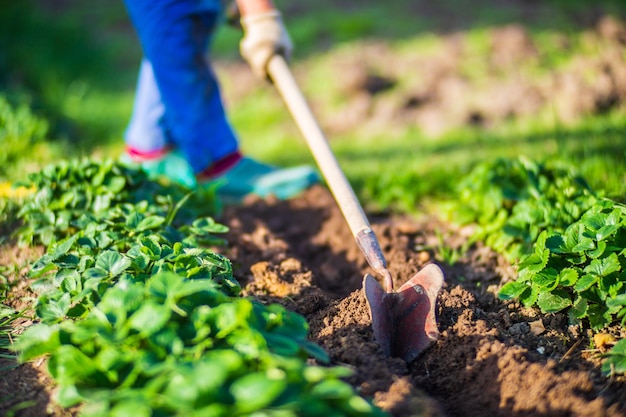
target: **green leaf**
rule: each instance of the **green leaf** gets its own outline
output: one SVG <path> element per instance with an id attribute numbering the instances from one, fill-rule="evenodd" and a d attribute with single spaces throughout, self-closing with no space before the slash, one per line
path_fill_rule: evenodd
<path id="1" fill-rule="evenodd" d="M 150 302 L 142 305 L 130 318 L 128 322 L 129 326 L 144 335 L 150 335 L 160 330 L 169 321 L 171 314 L 171 310 L 166 306 Z"/>
<path id="2" fill-rule="evenodd" d="M 193 234 L 201 235 L 217 233 L 225 233 L 229 231 L 228 227 L 222 224 L 216 223 L 214 219 L 209 217 L 198 219 L 193 222 L 191 230 Z"/>
<path id="3" fill-rule="evenodd" d="M 524 304 L 525 307 L 530 307 L 536 303 L 537 299 L 539 293 L 537 288 L 533 286 L 533 287 L 529 286 L 527 289 L 522 292 L 519 296 L 520 301 Z"/>
<path id="4" fill-rule="evenodd" d="M 558 254 L 568 252 L 568 249 L 566 245 L 562 235 L 558 234 L 550 235 L 546 240 L 546 246 L 550 251 L 552 253 L 556 253 Z"/>
<path id="5" fill-rule="evenodd" d="M 74 235 L 66 239 L 58 242 L 54 246 L 53 244 L 52 250 L 50 254 L 51 260 L 56 260 L 67 253 L 71 249 L 75 243 L 79 235 Z"/>
<path id="6" fill-rule="evenodd" d="M 230 391 L 236 401 L 237 407 L 240 413 L 245 413 L 269 407 L 272 403 L 287 387 L 287 381 L 283 371 L 276 369 L 266 372 L 261 372 L 251 373 L 236 380 L 231 386 Z"/>
<path id="7" fill-rule="evenodd" d="M 71 298 L 69 293 L 63 293 L 59 299 L 57 300 L 46 297 L 40 297 L 36 306 L 36 310 L 37 314 L 44 322 L 51 323 L 59 321 L 65 318 L 70 307 Z"/>
<path id="8" fill-rule="evenodd" d="M 610 255 L 604 258 L 597 259 L 593 259 L 590 264 L 584 270 L 585 272 L 590 273 L 596 275 L 600 277 L 604 277 L 612 273 L 620 270 L 621 266 L 618 259 L 617 254 L 611 253 Z"/>
<path id="9" fill-rule="evenodd" d="M 622 374 L 626 374 L 626 339 L 620 339 L 607 354 L 607 359 L 603 362 L 602 367 L 602 371 L 605 375 L 609 375 L 613 373 Z"/>
<path id="10" fill-rule="evenodd" d="M 85 269 L 84 275 L 86 279 L 90 279 L 101 280 L 109 276 L 109 275 L 108 271 L 99 267 L 93 267 L 95 268 L 90 268 L 86 270 Z"/>
<path id="11" fill-rule="evenodd" d="M 539 289 L 544 290 L 550 291 L 555 288 L 558 284 L 558 279 L 559 275 L 558 271 L 553 268 L 545 268 L 534 275 L 531 280 L 533 284 L 537 286 Z"/>
<path id="12" fill-rule="evenodd" d="M 122 176 L 116 176 L 114 177 L 113 177 L 107 181 L 107 186 L 110 192 L 114 194 L 120 193 L 125 187 L 126 185 L 126 179 Z"/>
<path id="13" fill-rule="evenodd" d="M 160 258 L 162 250 L 157 238 L 153 236 L 149 236 L 141 239 L 141 243 L 145 248 L 150 256 L 150 258 L 154 260 Z"/>
<path id="14" fill-rule="evenodd" d="M 550 254 L 549 249 L 544 249 L 540 254 L 534 253 L 527 256 L 522 259 L 519 264 L 520 274 L 523 269 L 526 274 L 531 274 L 536 273 L 542 270 L 546 265 L 548 261 Z"/>
<path id="15" fill-rule="evenodd" d="M 57 395 L 57 399 L 59 404 L 63 407 L 71 407 L 78 404 L 85 400 L 79 393 L 75 385 L 60 385 Z"/>
<path id="16" fill-rule="evenodd" d="M 165 218 L 161 216 L 150 216 L 142 219 L 136 227 L 136 231 L 142 231 L 159 228 L 165 221 Z"/>
<path id="17" fill-rule="evenodd" d="M 267 342 L 268 347 L 270 351 L 278 355 L 285 356 L 289 357 L 297 355 L 301 348 L 298 342 L 291 337 L 269 332 L 263 332 L 263 336 L 264 336 Z"/>
<path id="18" fill-rule="evenodd" d="M 598 277 L 590 274 L 583 275 L 576 283 L 574 287 L 574 289 L 579 293 L 587 290 L 597 283 L 599 279 Z"/>
<path id="19" fill-rule="evenodd" d="M 549 292 L 543 292 L 538 295 L 537 304 L 541 309 L 545 313 L 555 313 L 560 311 L 572 305 L 571 299 L 568 293 L 562 290 L 556 290 Z"/>
<path id="20" fill-rule="evenodd" d="M 497 296 L 502 300 L 509 300 L 518 298 L 525 290 L 530 288 L 529 285 L 524 282 L 520 282 L 514 281 L 515 282 L 510 282 L 504 285 Z"/>
<path id="21" fill-rule="evenodd" d="M 578 296 L 580 297 L 577 297 L 572 307 L 571 311 L 575 318 L 581 319 L 587 315 L 588 307 L 588 300 L 585 298 Z"/>
<path id="22" fill-rule="evenodd" d="M 565 286 L 571 286 L 575 285 L 578 279 L 578 273 L 575 269 L 571 268 L 565 268 L 559 272 L 559 284 Z"/>
<path id="23" fill-rule="evenodd" d="M 93 374 L 98 372 L 95 362 L 81 351 L 79 348 L 71 345 L 62 345 L 56 352 L 56 354 L 51 356 L 49 362 L 49 369 L 53 377 L 59 380 L 60 384 L 72 384 L 82 380 L 88 380 Z"/>
<path id="24" fill-rule="evenodd" d="M 597 247 L 595 250 L 591 250 L 586 252 L 587 256 L 588 256 L 593 259 L 600 257 L 604 252 L 606 250 L 607 244 L 605 241 L 601 241 L 597 243 Z"/>
<path id="25" fill-rule="evenodd" d="M 608 311 L 608 309 L 599 304 L 593 303 L 590 304 L 587 312 L 587 316 L 592 329 L 599 330 L 605 327 L 610 324 L 611 320 L 611 316 Z"/>
<path id="26" fill-rule="evenodd" d="M 18 336 L 15 346 L 15 350 L 19 351 L 19 357 L 21 362 L 26 362 L 43 355 L 54 352 L 60 347 L 59 330 L 57 325 L 50 326 L 43 324 L 36 324 L 26 328 L 22 335 Z"/>
<path id="27" fill-rule="evenodd" d="M 319 398 L 330 399 L 335 399 L 348 398 L 353 395 L 352 387 L 346 383 L 342 381 L 338 380 L 325 380 L 315 386 L 312 391 L 312 394 Z"/>
<path id="28" fill-rule="evenodd" d="M 151 407 L 145 401 L 143 402 L 139 399 L 132 399 L 128 400 L 123 400 L 115 405 L 111 410 L 110 415 L 112 417 L 150 417 L 153 415 Z"/>
<path id="29" fill-rule="evenodd" d="M 113 251 L 106 251 L 98 256 L 96 263 L 96 267 L 105 270 L 111 277 L 115 277 L 122 273 L 127 268 L 131 265 L 131 261 L 120 253 Z"/>
<path id="30" fill-rule="evenodd" d="M 607 298 L 606 303 L 607 307 L 612 311 L 616 311 L 620 309 L 621 307 L 626 306 L 626 292 L 625 294 L 621 294 L 614 297 Z"/>
<path id="31" fill-rule="evenodd" d="M 330 358 L 325 350 L 320 346 L 316 343 L 312 342 L 306 339 L 301 345 L 307 352 L 311 357 L 315 358 L 318 362 L 326 364 L 330 362 Z"/>
<path id="32" fill-rule="evenodd" d="M 563 251 L 563 253 L 567 252 L 572 253 L 577 253 L 595 249 L 595 245 L 592 239 L 589 238 L 584 235 L 585 229 L 584 225 L 580 223 L 574 223 L 567 228 L 564 235 L 565 246 L 566 250 Z"/>

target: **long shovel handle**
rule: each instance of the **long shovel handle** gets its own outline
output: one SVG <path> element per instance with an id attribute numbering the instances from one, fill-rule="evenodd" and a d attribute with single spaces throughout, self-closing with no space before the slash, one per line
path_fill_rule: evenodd
<path id="1" fill-rule="evenodd" d="M 347 222 L 356 241 L 371 267 L 378 272 L 386 271 L 387 266 L 376 237 L 352 188 L 340 167 L 331 149 L 325 136 L 317 122 L 285 60 L 281 55 L 276 55 L 268 62 L 268 72 L 305 139 L 343 215 Z"/>

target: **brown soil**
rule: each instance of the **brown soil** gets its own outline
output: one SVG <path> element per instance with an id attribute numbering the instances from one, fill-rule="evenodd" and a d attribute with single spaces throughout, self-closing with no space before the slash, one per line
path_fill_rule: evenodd
<path id="1" fill-rule="evenodd" d="M 412 364 L 382 355 L 372 336 L 368 307 L 360 288 L 360 280 L 368 269 L 337 207 L 327 189 L 316 187 L 297 199 L 288 202 L 251 200 L 245 207 L 227 210 L 225 221 L 231 228 L 229 256 L 236 262 L 236 276 L 244 284 L 247 294 L 266 302 L 278 302 L 306 316 L 311 326 L 311 337 L 329 352 L 334 364 L 347 365 L 356 371 L 349 381 L 364 395 L 374 398 L 377 404 L 397 416 L 626 416 L 626 383 L 601 377 L 596 356 L 587 350 L 591 342 L 581 329 L 568 327 L 566 317 L 556 315 L 540 317 L 536 311 L 522 308 L 519 304 L 499 301 L 495 295 L 500 285 L 514 276 L 514 271 L 505 261 L 485 248 L 475 247 L 454 266 L 440 264 L 446 275 L 446 284 L 440 295 L 438 310 L 441 335 L 437 343 Z M 371 219 L 398 286 L 426 264 L 436 260 L 436 229 L 448 236 L 447 246 L 458 246 L 463 240 L 463 231 L 453 231 L 431 219 L 415 220 L 381 217 Z"/>

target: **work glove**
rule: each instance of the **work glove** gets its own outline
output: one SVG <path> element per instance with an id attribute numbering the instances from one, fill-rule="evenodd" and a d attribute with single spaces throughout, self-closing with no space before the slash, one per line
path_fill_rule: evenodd
<path id="1" fill-rule="evenodd" d="M 276 10 L 241 17 L 241 23 L 244 31 L 244 35 L 240 43 L 240 50 L 241 54 L 258 77 L 264 79 L 268 77 L 267 70 L 267 66 L 270 60 L 275 54 L 279 54 L 289 61 L 293 47 L 290 37 L 282 21 L 280 12 Z"/>

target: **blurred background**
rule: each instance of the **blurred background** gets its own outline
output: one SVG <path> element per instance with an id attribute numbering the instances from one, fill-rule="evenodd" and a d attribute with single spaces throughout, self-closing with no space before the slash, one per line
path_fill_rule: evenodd
<path id="1" fill-rule="evenodd" d="M 424 198 L 437 198 L 452 193 L 458 178 L 478 163 L 495 158 L 524 155 L 537 161 L 556 157 L 576 165 L 592 185 L 623 201 L 626 185 L 626 3 L 622 0 L 477 0 L 473 1 L 359 0 L 276 0 L 295 44 L 292 67 L 352 184 L 370 209 L 412 211 Z M 123 133 L 131 112 L 141 49 L 122 2 L 99 0 L 0 0 L 0 182 L 13 182 L 57 159 L 88 156 L 117 158 L 123 149 Z M 255 79 L 238 55 L 239 30 L 223 25 L 216 35 L 211 55 L 230 117 L 246 153 L 279 166 L 312 161 L 305 144 L 272 85 Z"/>

